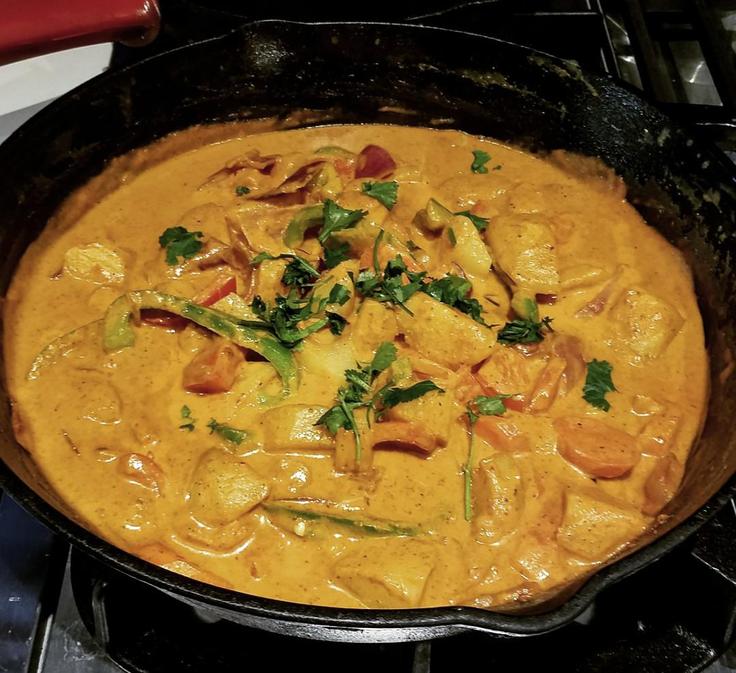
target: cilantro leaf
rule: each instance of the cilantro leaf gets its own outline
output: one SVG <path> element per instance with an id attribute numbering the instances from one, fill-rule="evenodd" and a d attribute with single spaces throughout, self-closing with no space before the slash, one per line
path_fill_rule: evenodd
<path id="1" fill-rule="evenodd" d="M 360 220 L 367 214 L 367 211 L 361 210 L 350 210 L 343 208 L 331 199 L 324 200 L 323 215 L 323 225 L 318 235 L 319 242 L 324 245 L 328 238 L 338 231 L 355 227 Z"/>
<path id="2" fill-rule="evenodd" d="M 487 326 L 481 315 L 483 308 L 477 299 L 468 297 L 472 289 L 471 283 L 460 276 L 448 273 L 444 278 L 432 281 L 422 286 L 421 291 L 437 300 L 454 308 L 472 317 L 475 321 Z"/>
<path id="3" fill-rule="evenodd" d="M 401 255 L 398 255 L 387 263 L 383 271 L 379 268 L 378 251 L 385 232 L 381 230 L 375 241 L 373 251 L 373 270 L 365 269 L 360 271 L 354 282 L 356 288 L 363 296 L 372 298 L 380 302 L 391 303 L 399 306 L 412 316 L 414 314 L 405 306 L 405 302 L 418 291 L 422 288 L 425 272 L 410 272 Z M 405 277 L 409 281 L 406 283 L 402 282 Z"/>
<path id="4" fill-rule="evenodd" d="M 244 185 L 239 185 L 235 187 L 235 194 L 238 196 L 244 196 L 250 193 L 251 189 L 248 187 Z"/>
<path id="5" fill-rule="evenodd" d="M 325 265 L 328 269 L 332 269 L 343 261 L 347 260 L 349 256 L 350 247 L 348 243 L 341 243 L 337 245 L 331 245 L 328 247 L 324 247 L 324 257 Z"/>
<path id="6" fill-rule="evenodd" d="M 292 260 L 286 267 L 282 276 L 281 281 L 286 286 L 295 288 L 299 290 L 303 290 L 313 285 L 313 281 L 320 277 L 319 272 L 305 259 L 297 255 L 289 253 L 285 253 L 274 256 L 266 252 L 261 252 L 252 259 L 250 263 L 251 266 L 257 266 L 264 261 L 269 261 L 281 259 L 287 259 Z"/>
<path id="7" fill-rule="evenodd" d="M 472 152 L 474 159 L 471 165 L 471 170 L 475 173 L 484 174 L 488 172 L 488 168 L 484 165 L 491 159 L 490 155 L 486 152 L 482 150 L 473 150 Z"/>
<path id="8" fill-rule="evenodd" d="M 349 299 L 351 295 L 350 291 L 344 285 L 337 283 L 332 288 L 328 297 L 327 304 L 337 304 L 341 306 L 345 304 Z"/>
<path id="9" fill-rule="evenodd" d="M 395 345 L 390 342 L 383 342 L 378 347 L 370 364 L 370 371 L 372 375 L 380 373 L 387 369 L 397 358 L 397 350 Z"/>
<path id="10" fill-rule="evenodd" d="M 158 239 L 160 247 L 166 248 L 166 261 L 168 265 L 174 266 L 179 262 L 178 258 L 190 259 L 196 255 L 204 245 L 200 240 L 203 236 L 203 232 L 190 232 L 184 227 L 178 226 L 171 228 L 167 228 Z"/>
<path id="11" fill-rule="evenodd" d="M 612 365 L 608 362 L 604 360 L 600 361 L 595 359 L 587 364 L 587 370 L 586 379 L 583 389 L 583 399 L 595 407 L 607 412 L 610 410 L 610 404 L 605 398 L 606 394 L 617 390 L 612 381 Z"/>
<path id="12" fill-rule="evenodd" d="M 499 395 L 489 396 L 477 396 L 472 402 L 476 412 L 479 416 L 483 415 L 487 416 L 494 415 L 502 415 L 506 412 L 506 408 L 503 402 L 503 400 L 512 396 L 504 393 Z"/>
<path id="13" fill-rule="evenodd" d="M 331 408 L 321 416 L 315 424 L 316 425 L 324 425 L 330 433 L 334 435 L 341 428 L 348 430 L 352 429 L 351 428 L 350 420 L 341 405 L 336 405 Z"/>
<path id="14" fill-rule="evenodd" d="M 373 182 L 367 181 L 362 184 L 362 192 L 378 201 L 388 209 L 391 210 L 396 203 L 398 196 L 398 182 L 394 181 L 386 182 Z"/>
<path id="15" fill-rule="evenodd" d="M 383 409 L 391 408 L 399 404 L 415 400 L 432 391 L 445 392 L 431 380 L 423 380 L 406 388 L 394 387 L 386 388 L 379 392 L 378 396 Z"/>
<path id="16" fill-rule="evenodd" d="M 322 311 L 327 301 L 326 299 L 315 299 L 313 295 L 303 298 L 292 289 L 287 296 L 277 295 L 273 306 L 267 305 L 259 295 L 255 296 L 251 304 L 251 308 L 258 317 L 271 328 L 277 338 L 288 348 L 294 347 L 311 334 L 324 327 L 329 322 L 327 318 L 322 318 L 304 327 L 300 327 L 300 324 L 309 319 L 314 317 Z"/>
<path id="17" fill-rule="evenodd" d="M 542 341 L 544 337 L 543 330 L 546 329 L 552 331 L 551 325 L 552 319 L 548 317 L 544 317 L 539 322 L 532 319 L 523 319 L 519 318 L 506 323 L 503 328 L 499 331 L 497 338 L 498 342 L 506 345 L 510 345 L 518 343 L 534 343 Z"/>
<path id="18" fill-rule="evenodd" d="M 212 417 L 206 426 L 210 429 L 210 434 L 216 433 L 224 439 L 239 446 L 247 437 L 249 435 L 246 431 L 234 428 L 224 424 L 219 423 Z"/>
<path id="19" fill-rule="evenodd" d="M 463 216 L 471 220 L 473 224 L 480 233 L 484 232 L 487 228 L 489 223 L 489 218 L 485 218 L 474 214 L 468 210 L 464 210 L 453 213 L 457 216 Z"/>
<path id="20" fill-rule="evenodd" d="M 192 416 L 190 408 L 186 404 L 181 407 L 180 413 L 182 421 L 184 421 L 180 426 L 179 424 L 179 429 L 185 429 L 190 432 L 195 429 L 195 424 L 196 420 Z"/>
<path id="21" fill-rule="evenodd" d="M 327 324 L 329 328 L 331 333 L 335 335 L 341 335 L 347 323 L 347 320 L 338 314 L 333 312 L 324 312 L 327 319 Z"/>

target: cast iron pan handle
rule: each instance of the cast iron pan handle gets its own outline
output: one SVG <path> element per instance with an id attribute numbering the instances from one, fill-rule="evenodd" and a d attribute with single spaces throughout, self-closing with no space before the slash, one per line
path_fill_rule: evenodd
<path id="1" fill-rule="evenodd" d="M 53 2 L 45 0 L 3 0 L 0 21 L 0 65 L 31 56 L 86 45 L 117 40 L 129 46 L 142 46 L 152 41 L 158 35 L 160 16 L 157 0 L 64 0 Z"/>

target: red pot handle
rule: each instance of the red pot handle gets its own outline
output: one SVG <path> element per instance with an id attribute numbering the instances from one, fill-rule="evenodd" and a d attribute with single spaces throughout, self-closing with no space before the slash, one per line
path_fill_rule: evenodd
<path id="1" fill-rule="evenodd" d="M 0 21 L 0 64 L 49 52 L 102 42 L 119 41 L 129 46 L 142 46 L 152 41 L 159 32 L 160 15 L 157 0 L 47 0 L 3 0 Z"/>

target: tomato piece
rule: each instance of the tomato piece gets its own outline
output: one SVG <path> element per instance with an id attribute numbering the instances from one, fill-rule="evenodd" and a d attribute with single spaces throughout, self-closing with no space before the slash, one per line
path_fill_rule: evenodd
<path id="1" fill-rule="evenodd" d="M 185 368 L 183 374 L 183 386 L 187 391 L 206 394 L 226 392 L 231 389 L 237 375 L 238 368 L 245 358 L 241 349 L 225 339 L 217 339 L 197 354 Z"/>
<path id="2" fill-rule="evenodd" d="M 613 478 L 623 476 L 635 466 L 640 457 L 635 438 L 628 434 L 605 423 L 589 418 L 566 417 L 555 419 L 553 424 L 558 436 L 558 452 L 564 459 L 593 477 Z"/>
<path id="3" fill-rule="evenodd" d="M 370 144 L 363 148 L 359 154 L 356 162 L 355 175 L 356 178 L 368 177 L 381 178 L 386 177 L 395 170 L 396 164 L 394 160 L 388 152 L 383 148 L 379 146 Z"/>

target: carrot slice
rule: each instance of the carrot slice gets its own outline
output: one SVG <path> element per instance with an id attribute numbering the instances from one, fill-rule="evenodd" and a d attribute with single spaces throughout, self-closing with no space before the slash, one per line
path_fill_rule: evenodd
<path id="1" fill-rule="evenodd" d="M 635 466 L 640 457 L 634 437 L 605 423 L 589 418 L 566 417 L 553 420 L 553 424 L 558 436 L 557 450 L 564 459 L 593 477 L 613 478 L 625 475 Z"/>

